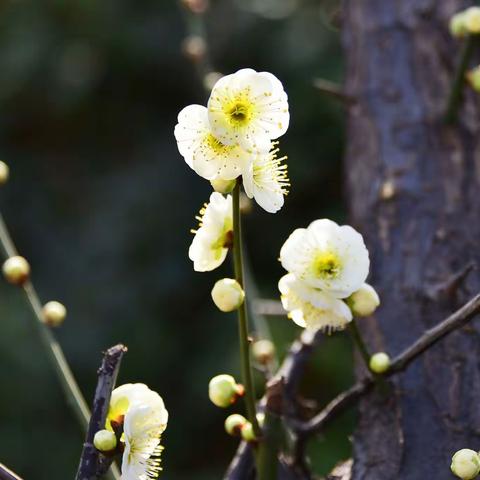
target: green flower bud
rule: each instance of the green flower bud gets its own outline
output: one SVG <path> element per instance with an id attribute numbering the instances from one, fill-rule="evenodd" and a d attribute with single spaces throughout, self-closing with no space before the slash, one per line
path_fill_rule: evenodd
<path id="1" fill-rule="evenodd" d="M 273 343 L 269 340 L 259 340 L 254 342 L 252 346 L 252 352 L 253 356 L 257 362 L 263 365 L 267 364 L 273 360 L 275 353 L 275 347 Z"/>
<path id="2" fill-rule="evenodd" d="M 390 367 L 390 362 L 391 364 L 390 358 L 387 354 L 383 352 L 373 354 L 370 359 L 369 366 L 372 372 L 379 374 L 386 372 Z"/>
<path id="3" fill-rule="evenodd" d="M 463 11 L 452 16 L 450 20 L 449 28 L 452 36 L 459 38 L 464 37 L 468 33 L 466 28 L 465 21 L 465 12 Z"/>
<path id="4" fill-rule="evenodd" d="M 253 425 L 249 422 L 248 422 L 242 427 L 241 431 L 241 435 L 243 440 L 247 442 L 252 442 L 256 441 L 256 437 L 253 429 Z"/>
<path id="5" fill-rule="evenodd" d="M 466 30 L 471 34 L 476 34 L 480 33 L 480 7 L 470 7 L 464 11 L 464 21 Z"/>
<path id="6" fill-rule="evenodd" d="M 360 288 L 360 289 L 356 291 L 347 299 L 347 303 L 351 310 L 353 315 L 359 317 L 363 317 L 370 316 L 376 309 L 380 304 L 380 300 L 378 295 L 374 288 L 368 284 L 364 283 Z"/>
<path id="7" fill-rule="evenodd" d="M 46 324 L 50 326 L 55 327 L 60 326 L 64 321 L 66 317 L 67 311 L 64 305 L 57 301 L 51 301 L 44 305 L 43 310 L 43 319 Z"/>
<path id="8" fill-rule="evenodd" d="M 467 449 L 461 449 L 454 454 L 452 458 L 451 469 L 452 473 L 458 477 L 463 480 L 470 480 L 475 478 L 480 472 L 480 459 L 478 453 L 473 450 Z"/>
<path id="9" fill-rule="evenodd" d="M 8 180 L 9 176 L 9 168 L 7 164 L 2 161 L 0 161 L 0 185 L 1 185 L 5 184 Z"/>
<path id="10" fill-rule="evenodd" d="M 236 185 L 236 179 L 230 180 L 225 180 L 218 178 L 220 179 L 215 179 L 210 181 L 210 182 L 212 186 L 215 191 L 223 194 L 227 194 L 232 192 Z"/>
<path id="11" fill-rule="evenodd" d="M 9 283 L 16 285 L 22 285 L 28 280 L 30 273 L 30 266 L 26 259 L 20 256 L 9 257 L 4 263 L 3 266 L 3 272 L 4 276 Z"/>
<path id="12" fill-rule="evenodd" d="M 235 436 L 239 436 L 241 433 L 242 427 L 248 422 L 244 416 L 237 414 L 232 414 L 226 418 L 224 426 L 226 431 L 229 435 Z"/>
<path id="13" fill-rule="evenodd" d="M 216 306 L 223 312 L 230 312 L 239 308 L 243 303 L 245 295 L 243 290 L 239 283 L 233 279 L 225 278 L 216 282 L 211 293 L 212 298 Z"/>
<path id="14" fill-rule="evenodd" d="M 238 397 L 244 395 L 244 387 L 241 385 L 236 383 L 235 379 L 231 375 L 221 374 L 223 375 L 218 375 L 212 378 L 209 383 L 209 397 L 213 404 L 221 408 L 225 408 L 231 405 L 236 401 Z"/>
<path id="15" fill-rule="evenodd" d="M 477 67 L 470 70 L 466 75 L 467 79 L 471 86 L 475 91 L 480 92 L 480 66 L 477 66 Z"/>
<path id="16" fill-rule="evenodd" d="M 96 449 L 100 451 L 105 452 L 111 451 L 115 449 L 117 444 L 117 440 L 115 435 L 113 432 L 106 430 L 97 431 L 94 437 L 94 445 Z"/>

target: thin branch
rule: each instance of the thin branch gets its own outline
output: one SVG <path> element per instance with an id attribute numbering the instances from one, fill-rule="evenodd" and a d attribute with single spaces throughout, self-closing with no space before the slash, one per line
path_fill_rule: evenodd
<path id="1" fill-rule="evenodd" d="M 20 477 L 15 473 L 9 469 L 4 465 L 0 463 L 0 480 L 22 480 L 22 478 Z"/>
<path id="2" fill-rule="evenodd" d="M 350 106 L 356 103 L 356 99 L 352 96 L 345 92 L 340 86 L 333 82 L 320 78 L 316 78 L 313 82 L 314 87 L 322 93 L 334 98 L 334 99 L 339 100 L 346 105 Z"/>
<path id="3" fill-rule="evenodd" d="M 127 350 L 124 345 L 118 344 L 105 352 L 101 367 L 98 372 L 98 379 L 93 403 L 93 407 L 85 442 L 83 448 L 79 466 L 77 473 L 76 480 L 94 480 L 98 478 L 103 471 L 106 463 L 111 463 L 112 459 L 107 462 L 102 462 L 101 471 L 100 473 L 100 462 L 102 455 L 93 445 L 94 437 L 97 431 L 104 429 L 109 407 L 111 394 L 115 385 L 121 362 L 123 356 Z"/>
<path id="4" fill-rule="evenodd" d="M 480 312 L 480 294 L 478 294 L 450 316 L 434 327 L 428 330 L 418 339 L 393 360 L 389 370 L 383 375 L 388 377 L 403 371 L 416 359 L 448 334 L 462 327 Z M 306 438 L 321 431 L 326 424 L 342 413 L 357 400 L 369 392 L 375 381 L 372 376 L 367 376 L 330 402 L 324 409 L 307 422 L 300 422 L 294 419 L 289 419 L 289 423 L 296 432 L 301 443 L 300 449 L 305 442 Z"/>

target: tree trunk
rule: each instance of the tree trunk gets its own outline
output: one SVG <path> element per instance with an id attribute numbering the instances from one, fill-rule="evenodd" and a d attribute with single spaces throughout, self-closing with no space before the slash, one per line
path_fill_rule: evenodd
<path id="1" fill-rule="evenodd" d="M 429 327 L 435 324 L 480 290 L 479 274 L 473 271 L 461 284 L 447 288 L 449 280 L 472 260 L 480 266 L 480 191 L 479 110 L 477 96 L 466 87 L 457 126 L 446 126 L 442 119 L 462 41 L 454 41 L 448 33 L 448 20 L 453 13 L 473 3 L 456 0 L 344 0 L 344 42 L 347 59 L 347 92 L 358 100 L 349 110 L 346 166 L 347 192 L 352 224 L 364 234 L 372 262 L 370 281 L 380 291 L 382 303 L 374 318 L 362 321 L 360 325 L 372 351 L 385 351 L 395 356 Z M 480 326 L 479 321 L 451 335 L 424 355 L 394 381 L 394 392 L 387 396 L 376 393 L 361 401 L 359 423 L 355 434 L 353 480 L 452 479 L 449 467 L 452 454 L 461 447 L 480 450 Z"/>

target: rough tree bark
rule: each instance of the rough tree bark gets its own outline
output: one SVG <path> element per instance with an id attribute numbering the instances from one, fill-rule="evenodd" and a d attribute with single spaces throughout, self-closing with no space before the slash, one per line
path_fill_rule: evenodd
<path id="1" fill-rule="evenodd" d="M 446 126 L 442 119 L 460 45 L 448 34 L 448 20 L 451 14 L 474 3 L 460 0 L 344 0 L 343 38 L 347 57 L 347 93 L 357 99 L 349 110 L 346 167 L 348 201 L 352 222 L 364 235 L 371 254 L 372 266 L 370 280 L 381 293 L 382 305 L 373 319 L 360 324 L 372 350 L 386 350 L 394 356 L 440 318 L 452 311 L 480 289 L 479 273 L 471 273 L 458 288 L 447 288 L 449 278 L 472 260 L 480 266 L 480 158 L 478 101 L 472 92 L 466 92 L 457 126 Z M 455 333 L 437 345 L 395 380 L 394 394 L 386 398 L 374 393 L 360 402 L 360 419 L 354 439 L 353 480 L 377 480 L 450 479 L 449 465 L 452 453 L 460 448 L 480 449 L 480 331 L 478 324 Z"/>

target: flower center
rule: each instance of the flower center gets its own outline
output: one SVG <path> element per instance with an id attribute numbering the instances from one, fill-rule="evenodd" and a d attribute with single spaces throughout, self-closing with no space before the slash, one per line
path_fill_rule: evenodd
<path id="1" fill-rule="evenodd" d="M 315 275 L 322 278 L 331 279 L 337 277 L 340 272 L 341 268 L 341 264 L 340 260 L 336 254 L 332 252 L 320 252 L 316 257 L 313 263 L 313 268 Z"/>
<path id="2" fill-rule="evenodd" d="M 249 98 L 249 94 L 248 90 L 241 92 L 225 104 L 223 110 L 227 117 L 229 122 L 232 127 L 241 127 L 247 125 L 251 120 L 253 112 L 253 105 Z"/>
<path id="3" fill-rule="evenodd" d="M 220 154 L 224 153 L 226 149 L 230 148 L 229 147 L 220 142 L 220 141 L 211 134 L 208 134 L 207 138 L 206 139 L 206 144 L 207 142 L 209 148 L 215 152 L 215 153 Z"/>

